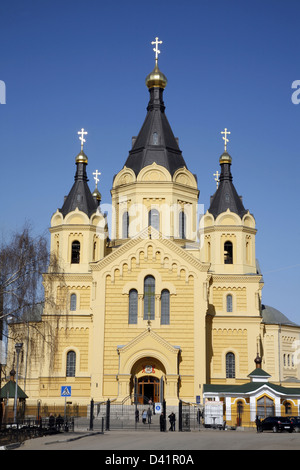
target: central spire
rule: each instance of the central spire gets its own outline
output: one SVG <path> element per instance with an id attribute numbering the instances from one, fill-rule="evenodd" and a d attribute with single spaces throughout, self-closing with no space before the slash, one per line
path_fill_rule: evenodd
<path id="1" fill-rule="evenodd" d="M 152 49 L 155 53 L 155 66 L 152 72 L 146 78 L 146 84 L 150 94 L 150 99 L 147 108 L 147 114 L 142 127 L 129 153 L 125 166 L 132 169 L 136 175 L 145 167 L 154 163 L 164 167 L 173 175 L 176 170 L 180 168 L 186 167 L 180 148 L 165 114 L 165 107 L 163 99 L 163 93 L 168 81 L 165 76 L 160 70 L 158 66 L 158 56 L 160 52 L 158 45 L 163 43 L 156 37 L 152 44 L 156 46 Z"/>

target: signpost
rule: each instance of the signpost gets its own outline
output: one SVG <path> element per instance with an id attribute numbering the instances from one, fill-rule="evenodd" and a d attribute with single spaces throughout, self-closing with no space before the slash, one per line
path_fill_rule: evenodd
<path id="1" fill-rule="evenodd" d="M 161 414 L 162 412 L 162 404 L 160 403 L 155 403 L 155 413 L 157 414 Z"/>
<path id="2" fill-rule="evenodd" d="M 64 422 L 66 425 L 66 401 L 68 397 L 71 397 L 71 386 L 61 386 L 61 397 L 65 397 L 64 415 Z"/>

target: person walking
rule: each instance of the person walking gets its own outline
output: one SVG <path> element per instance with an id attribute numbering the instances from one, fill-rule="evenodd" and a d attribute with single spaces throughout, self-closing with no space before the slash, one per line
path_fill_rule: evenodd
<path id="1" fill-rule="evenodd" d="M 147 416 L 147 411 L 145 410 L 143 410 L 142 415 L 142 421 L 145 425 L 146 422 Z"/>

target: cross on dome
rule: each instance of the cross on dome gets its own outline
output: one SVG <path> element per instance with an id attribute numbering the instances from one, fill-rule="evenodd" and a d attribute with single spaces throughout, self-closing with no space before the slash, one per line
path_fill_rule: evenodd
<path id="1" fill-rule="evenodd" d="M 101 174 L 101 172 L 97 172 L 99 171 L 97 170 L 94 172 L 93 172 L 95 183 L 97 188 L 97 185 L 99 181 L 98 175 L 99 177 Z"/>
<path id="2" fill-rule="evenodd" d="M 226 153 L 227 149 L 227 144 L 229 141 L 229 139 L 227 139 L 227 135 L 231 134 L 232 133 L 228 131 L 226 127 L 224 130 L 224 131 L 221 132 L 221 134 L 224 134 L 224 137 L 222 137 L 224 141 L 224 150 Z"/>
<path id="3" fill-rule="evenodd" d="M 155 60 L 158 61 L 158 54 L 160 54 L 160 50 L 158 49 L 158 45 L 163 43 L 162 42 L 162 41 L 157 40 L 160 38 L 156 37 L 154 42 L 153 40 L 151 43 L 153 45 L 155 45 L 155 49 L 154 47 L 153 50 L 155 53 Z"/>
<path id="4" fill-rule="evenodd" d="M 216 182 L 217 188 L 218 189 L 220 179 L 219 181 L 219 177 L 220 175 L 218 171 L 215 171 L 217 172 L 212 175 L 216 178 L 214 178 Z"/>
<path id="5" fill-rule="evenodd" d="M 81 142 L 81 150 L 83 150 L 83 146 L 84 142 L 86 142 L 85 138 L 84 140 L 84 135 L 86 135 L 89 133 L 82 128 L 81 131 L 78 131 L 78 135 L 80 136 L 79 139 Z"/>

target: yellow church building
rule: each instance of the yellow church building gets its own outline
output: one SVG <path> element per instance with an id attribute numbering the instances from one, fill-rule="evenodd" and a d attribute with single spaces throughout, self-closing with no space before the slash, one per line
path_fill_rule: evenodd
<path id="1" fill-rule="evenodd" d="M 20 363 L 20 378 L 26 376 L 27 403 L 62 403 L 61 386 L 72 386 L 72 402 L 88 406 L 92 398 L 96 402 L 132 403 L 135 395 L 140 403 L 166 401 L 167 406 L 177 406 L 179 401 L 204 404 L 206 400 L 224 402 L 224 415 L 230 423 L 238 406 L 249 412 L 250 421 L 254 421 L 256 414 L 268 414 L 271 408 L 278 414 L 291 413 L 298 415 L 300 400 L 300 374 L 297 352 L 300 336 L 300 327 L 290 321 L 279 311 L 262 303 L 263 278 L 255 254 L 256 223 L 253 214 L 246 209 L 233 184 L 232 159 L 227 150 L 229 131 L 223 131 L 224 151 L 219 159 L 220 171 L 218 186 L 207 211 L 201 211 L 197 178 L 188 168 L 165 113 L 164 95 L 167 79 L 159 68 L 156 54 L 154 70 L 145 78 L 149 96 L 146 116 L 138 135 L 132 139 L 132 147 L 123 167 L 113 178 L 111 193 L 111 227 L 101 207 L 101 196 L 97 186 L 99 173 L 96 171 L 96 187 L 93 192 L 89 189 L 87 172 L 88 158 L 84 151 L 85 131 L 80 132 L 81 150 L 75 159 L 76 170 L 74 183 L 61 208 L 56 210 L 51 219 L 51 254 L 57 258 L 59 273 L 50 266 L 44 277 L 45 305 L 41 320 L 34 323 L 29 342 L 19 325 L 12 325 L 27 350 Z M 8 362 L 13 367 L 13 354 L 8 354 Z M 9 344 L 9 351 L 13 350 L 15 344 Z"/>

